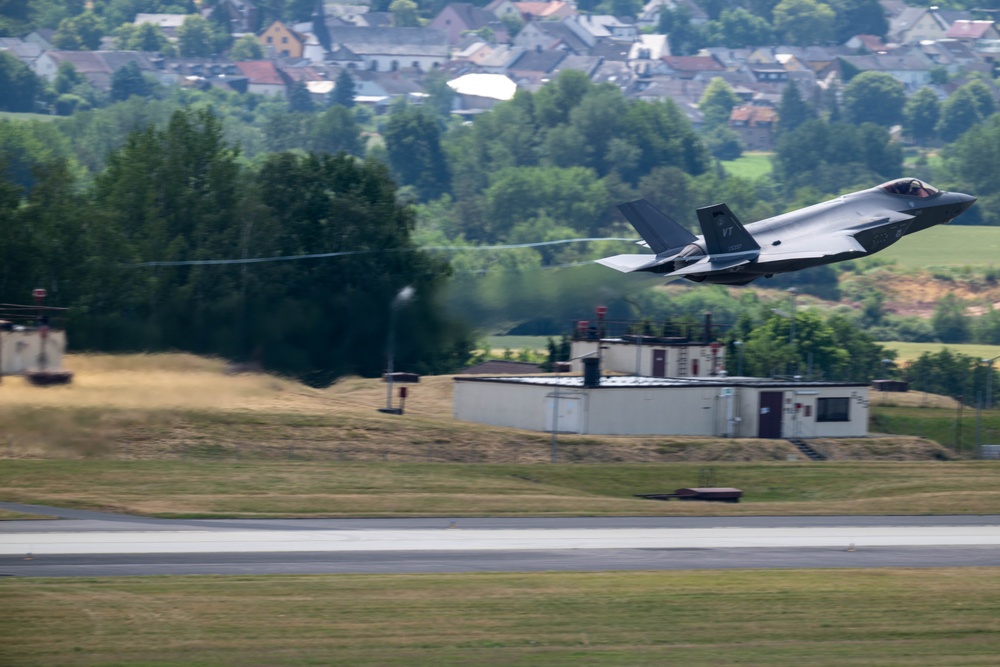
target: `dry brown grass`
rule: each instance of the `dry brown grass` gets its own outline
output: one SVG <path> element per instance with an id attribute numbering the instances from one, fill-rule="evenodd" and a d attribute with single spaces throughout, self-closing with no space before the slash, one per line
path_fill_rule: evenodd
<path id="1" fill-rule="evenodd" d="M 0 387 L 0 456 L 10 458 L 81 458 L 152 459 L 185 457 L 350 460 L 354 461 L 540 463 L 550 461 L 550 435 L 459 421 L 452 417 L 453 378 L 449 376 L 425 377 L 411 388 L 404 418 L 375 411 L 385 403 L 385 384 L 376 379 L 346 378 L 323 391 L 268 374 L 226 375 L 224 362 L 181 353 L 154 355 L 68 355 L 65 365 L 76 372 L 73 385 L 37 388 L 16 377 L 6 378 Z M 787 441 L 698 437 L 563 436 L 558 439 L 561 462 L 701 462 L 782 461 L 802 455 Z M 834 459 L 899 459 L 940 457 L 942 448 L 928 440 L 904 437 L 885 440 L 863 439 L 820 443 Z M 899 394 L 893 400 L 954 404 L 950 399 Z"/>

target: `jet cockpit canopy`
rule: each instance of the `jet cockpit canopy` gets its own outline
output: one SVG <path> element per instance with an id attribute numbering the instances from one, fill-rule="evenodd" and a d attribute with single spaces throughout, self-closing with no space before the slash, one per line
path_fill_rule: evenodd
<path id="1" fill-rule="evenodd" d="M 931 197 L 940 193 L 940 191 L 932 186 L 915 178 L 901 178 L 883 184 L 878 187 L 891 194 L 904 195 L 921 198 L 926 198 Z"/>

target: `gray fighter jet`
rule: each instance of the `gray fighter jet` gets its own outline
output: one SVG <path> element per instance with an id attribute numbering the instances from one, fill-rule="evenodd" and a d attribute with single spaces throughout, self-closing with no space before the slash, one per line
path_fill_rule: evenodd
<path id="1" fill-rule="evenodd" d="M 619 205 L 619 209 L 644 240 L 640 242 L 656 254 L 624 254 L 596 260 L 601 264 L 623 272 L 652 272 L 671 279 L 684 278 L 692 281 L 745 286 L 757 278 L 870 255 L 891 245 L 904 236 L 950 221 L 972 206 L 976 198 L 963 193 L 941 191 L 917 179 L 903 178 L 744 226 L 724 203 L 696 209 L 703 236 L 696 236 L 644 199 Z"/>

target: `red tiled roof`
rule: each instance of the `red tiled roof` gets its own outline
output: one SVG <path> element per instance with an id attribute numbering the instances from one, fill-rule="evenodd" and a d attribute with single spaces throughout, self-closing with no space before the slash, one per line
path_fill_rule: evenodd
<path id="1" fill-rule="evenodd" d="M 945 37 L 959 39 L 981 39 L 995 23 L 991 21 L 982 21 L 956 20 L 945 34 Z"/>
<path id="2" fill-rule="evenodd" d="M 243 76 L 247 77 L 248 81 L 253 84 L 270 85 L 285 85 L 285 81 L 272 61 L 243 61 L 234 63 Z"/>
<path id="3" fill-rule="evenodd" d="M 730 116 L 730 122 L 745 122 L 747 125 L 752 126 L 762 123 L 774 123 L 776 116 L 776 110 L 770 107 L 748 106 L 743 107 L 738 107 L 733 109 Z"/>

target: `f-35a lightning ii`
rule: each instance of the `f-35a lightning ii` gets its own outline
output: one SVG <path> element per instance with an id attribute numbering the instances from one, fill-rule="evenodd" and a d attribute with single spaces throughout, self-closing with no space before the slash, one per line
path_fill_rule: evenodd
<path id="1" fill-rule="evenodd" d="M 744 226 L 724 203 L 696 209 L 703 235 L 697 237 L 644 199 L 619 205 L 619 209 L 644 240 L 640 244 L 649 247 L 655 254 L 624 254 L 596 260 L 601 264 L 623 272 L 652 272 L 668 278 L 685 278 L 692 281 L 745 286 L 757 278 L 870 255 L 891 245 L 904 236 L 950 221 L 972 206 L 976 198 L 963 193 L 941 191 L 917 179 L 903 178 Z"/>

